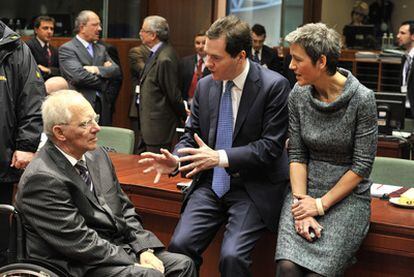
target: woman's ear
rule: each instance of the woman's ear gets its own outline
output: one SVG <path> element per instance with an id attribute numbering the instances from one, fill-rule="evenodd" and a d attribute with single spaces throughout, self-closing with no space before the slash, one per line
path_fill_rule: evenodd
<path id="1" fill-rule="evenodd" d="M 327 59 L 325 55 L 321 55 L 318 61 L 319 68 L 322 69 L 325 67 L 326 67 Z"/>

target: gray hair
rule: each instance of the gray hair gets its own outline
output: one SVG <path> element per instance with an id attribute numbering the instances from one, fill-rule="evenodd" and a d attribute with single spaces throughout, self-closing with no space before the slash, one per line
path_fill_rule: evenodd
<path id="1" fill-rule="evenodd" d="M 169 37 L 169 26 L 167 20 L 161 16 L 153 15 L 154 16 L 149 16 L 144 19 L 144 20 L 148 25 L 149 31 L 151 31 L 155 33 L 160 41 L 168 41 Z"/>
<path id="2" fill-rule="evenodd" d="M 309 23 L 288 34 L 285 39 L 290 44 L 296 44 L 300 45 L 311 59 L 314 66 L 318 60 L 322 55 L 326 56 L 327 62 L 327 74 L 332 75 L 337 71 L 338 60 L 340 56 L 342 44 L 341 37 L 334 29 L 328 27 L 322 23 Z"/>
<path id="3" fill-rule="evenodd" d="M 78 15 L 75 20 L 74 27 L 74 33 L 78 34 L 80 30 L 80 26 L 83 25 L 87 24 L 88 20 L 89 20 L 89 16 L 94 12 L 90 10 L 82 10 Z"/>
<path id="4" fill-rule="evenodd" d="M 42 115 L 44 130 L 49 139 L 53 138 L 53 126 L 60 124 L 66 124 L 70 122 L 72 118 L 73 114 L 71 108 L 78 106 L 81 104 L 90 103 L 80 93 L 73 90 L 61 90 L 53 93 L 48 96 L 42 105 Z"/>

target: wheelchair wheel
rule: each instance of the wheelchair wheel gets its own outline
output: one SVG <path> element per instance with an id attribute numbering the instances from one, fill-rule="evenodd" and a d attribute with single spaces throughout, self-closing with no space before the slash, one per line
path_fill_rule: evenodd
<path id="1" fill-rule="evenodd" d="M 13 263 L 15 264 L 10 264 L 0 268 L 0 277 L 60 277 L 51 271 L 41 266 L 36 265 L 27 263 Z"/>

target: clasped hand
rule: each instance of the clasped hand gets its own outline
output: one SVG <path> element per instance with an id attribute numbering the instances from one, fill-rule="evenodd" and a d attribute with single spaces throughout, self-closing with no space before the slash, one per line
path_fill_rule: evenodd
<path id="1" fill-rule="evenodd" d="M 295 201 L 292 205 L 292 214 L 295 220 L 301 220 L 307 217 L 313 217 L 318 215 L 318 212 L 315 199 L 307 195 L 295 194 L 294 192 L 294 197 L 299 201 Z"/>
<path id="2" fill-rule="evenodd" d="M 179 171 L 185 172 L 190 171 L 185 175 L 189 179 L 199 172 L 205 170 L 212 168 L 218 165 L 219 161 L 219 156 L 218 152 L 212 149 L 205 144 L 197 134 L 195 134 L 194 138 L 199 147 L 197 148 L 183 148 L 178 150 L 179 154 L 184 154 L 185 156 L 179 158 L 172 155 L 167 149 L 161 149 L 161 154 L 158 154 L 147 152 L 140 154 L 144 158 L 139 161 L 139 163 L 149 165 L 143 172 L 148 173 L 152 171 L 156 171 L 156 176 L 153 183 L 158 183 L 162 174 L 169 174 L 175 170 L 181 162 L 182 163 L 187 162 L 188 164 L 179 168 Z"/>
<path id="3" fill-rule="evenodd" d="M 312 242 L 315 238 L 312 238 L 310 232 L 312 228 L 314 232 L 314 235 L 318 238 L 320 238 L 323 227 L 312 217 L 306 217 L 306 218 L 299 220 L 295 220 L 295 229 L 297 233 L 310 242 Z"/>
<path id="4" fill-rule="evenodd" d="M 164 274 L 165 269 L 162 261 L 156 257 L 153 253 L 146 251 L 140 254 L 140 263 L 137 263 L 136 265 L 148 268 L 156 269 L 157 270 Z"/>

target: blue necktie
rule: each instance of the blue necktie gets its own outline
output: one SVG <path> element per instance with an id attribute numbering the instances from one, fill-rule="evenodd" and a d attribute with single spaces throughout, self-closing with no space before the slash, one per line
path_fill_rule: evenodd
<path id="1" fill-rule="evenodd" d="M 218 122 L 217 130 L 216 135 L 216 143 L 215 148 L 216 150 L 227 149 L 231 148 L 232 144 L 233 128 L 233 115 L 232 106 L 231 89 L 234 85 L 233 81 L 228 81 L 226 85 L 225 91 L 222 96 L 220 106 Z M 215 167 L 214 169 L 212 187 L 213 190 L 220 199 L 230 188 L 230 177 L 223 167 Z"/>
<path id="2" fill-rule="evenodd" d="M 92 58 L 94 56 L 93 45 L 92 43 L 89 43 L 87 47 L 88 52 Z"/>
<path id="3" fill-rule="evenodd" d="M 254 61 L 260 64 L 259 53 L 259 51 L 255 51 L 253 58 Z"/>

